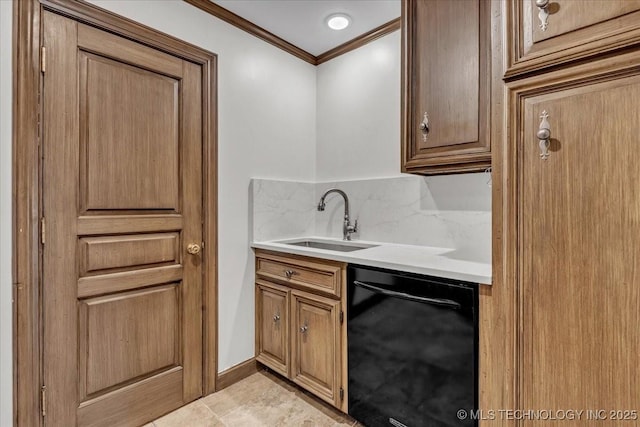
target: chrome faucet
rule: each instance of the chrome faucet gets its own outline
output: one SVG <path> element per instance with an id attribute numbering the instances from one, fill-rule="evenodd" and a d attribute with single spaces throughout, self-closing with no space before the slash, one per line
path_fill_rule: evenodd
<path id="1" fill-rule="evenodd" d="M 333 192 L 340 194 L 344 199 L 344 203 L 345 209 L 344 213 L 343 230 L 343 240 L 351 240 L 351 234 L 357 232 L 357 228 L 358 222 L 356 218 L 354 226 L 350 224 L 349 211 L 349 200 L 345 192 L 341 190 L 336 188 L 328 189 L 321 197 L 317 209 L 319 211 L 325 211 L 325 199 L 327 195 Z"/>

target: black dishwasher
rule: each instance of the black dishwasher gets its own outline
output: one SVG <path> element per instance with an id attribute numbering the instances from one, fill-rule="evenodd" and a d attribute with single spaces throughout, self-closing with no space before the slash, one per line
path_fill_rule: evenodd
<path id="1" fill-rule="evenodd" d="M 348 413 L 367 427 L 467 427 L 478 426 L 471 416 L 477 408 L 477 388 L 478 304 L 477 285 L 466 282 L 361 266 L 349 265 L 348 270 L 348 311 L 347 315 L 348 347 Z"/>

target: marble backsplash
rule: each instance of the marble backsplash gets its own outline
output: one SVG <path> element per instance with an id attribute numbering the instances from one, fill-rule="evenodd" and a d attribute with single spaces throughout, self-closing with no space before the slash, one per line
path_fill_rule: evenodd
<path id="1" fill-rule="evenodd" d="M 317 212 L 316 207 L 322 194 L 329 188 L 339 188 L 348 194 L 352 221 L 358 219 L 359 232 L 353 235 L 353 239 L 428 246 L 454 248 L 461 258 L 488 262 L 491 258 L 491 189 L 488 183 L 489 175 L 482 173 L 428 177 L 405 175 L 395 177 L 333 182 L 307 183 L 258 179 L 253 179 L 250 190 L 252 215 L 252 241 L 264 241 L 304 236 L 342 237 L 342 220 L 344 209 L 343 198 L 336 194 L 327 195 L 325 212 Z"/>
<path id="2" fill-rule="evenodd" d="M 259 179 L 252 179 L 249 191 L 249 217 L 252 223 L 249 236 L 251 241 L 266 241 L 314 235 L 315 227 L 315 216 L 317 203 L 315 201 L 315 190 L 316 184 L 312 183 Z"/>

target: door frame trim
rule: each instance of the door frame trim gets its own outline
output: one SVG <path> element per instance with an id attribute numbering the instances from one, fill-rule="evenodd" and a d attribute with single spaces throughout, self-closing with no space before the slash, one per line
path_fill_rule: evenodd
<path id="1" fill-rule="evenodd" d="M 13 403 L 14 409 L 13 424 L 19 426 L 41 426 L 42 420 L 40 403 L 42 380 L 41 269 L 40 223 L 41 203 L 41 167 L 39 145 L 41 107 L 38 100 L 41 87 L 40 61 L 41 31 L 41 15 L 45 9 L 83 23 L 138 42 L 202 66 L 203 112 L 203 179 L 204 239 L 207 248 L 204 252 L 203 293 L 203 396 L 214 392 L 217 380 L 217 316 L 217 256 L 218 252 L 217 223 L 217 55 L 171 36 L 83 1 L 65 0 L 22 0 L 13 2 L 13 131 L 12 135 L 13 165 L 12 171 L 13 187 L 13 260 L 12 264 L 13 320 Z"/>

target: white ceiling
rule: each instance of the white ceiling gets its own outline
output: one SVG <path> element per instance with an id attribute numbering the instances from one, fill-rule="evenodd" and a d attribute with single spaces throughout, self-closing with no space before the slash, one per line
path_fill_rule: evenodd
<path id="1" fill-rule="evenodd" d="M 400 16 L 400 0 L 210 0 L 222 7 L 267 30 L 294 45 L 316 56 L 357 37 L 375 28 Z M 337 31 L 329 29 L 325 22 L 327 17 L 335 13 L 346 13 L 352 18 L 350 26 L 343 30 Z"/>

